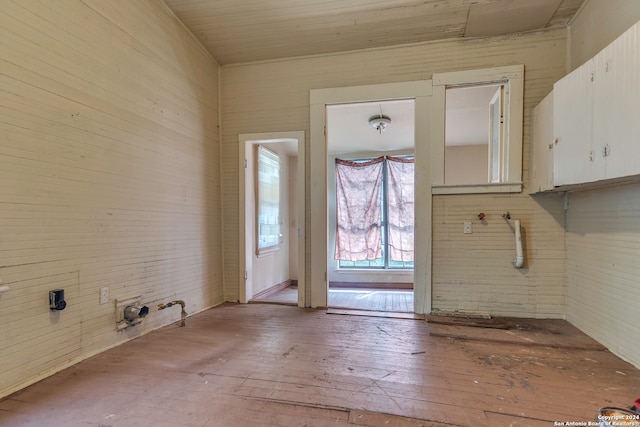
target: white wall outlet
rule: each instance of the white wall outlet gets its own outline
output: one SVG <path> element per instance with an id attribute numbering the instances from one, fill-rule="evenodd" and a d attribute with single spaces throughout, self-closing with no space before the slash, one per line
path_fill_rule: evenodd
<path id="1" fill-rule="evenodd" d="M 464 222 L 463 233 L 466 234 L 472 234 L 472 223 L 470 222 Z"/>
<path id="2" fill-rule="evenodd" d="M 107 287 L 102 287 L 100 290 L 100 304 L 107 304 L 109 301 L 109 288 Z"/>

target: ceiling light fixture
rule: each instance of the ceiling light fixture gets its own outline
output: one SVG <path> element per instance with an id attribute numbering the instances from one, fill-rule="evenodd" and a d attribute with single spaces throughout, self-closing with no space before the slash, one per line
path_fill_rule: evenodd
<path id="1" fill-rule="evenodd" d="M 369 125 L 371 126 L 381 134 L 390 124 L 391 123 L 391 119 L 387 116 L 380 114 L 379 116 L 375 116 L 370 118 L 369 121 Z"/>

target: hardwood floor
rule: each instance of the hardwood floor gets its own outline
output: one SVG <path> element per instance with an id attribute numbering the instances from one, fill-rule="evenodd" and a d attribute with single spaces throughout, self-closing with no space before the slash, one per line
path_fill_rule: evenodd
<path id="1" fill-rule="evenodd" d="M 161 426 L 429 426 L 553 426 L 555 422 L 594 421 L 598 408 L 608 406 L 628 407 L 640 394 L 640 371 L 599 347 L 557 347 L 553 343 L 594 343 L 565 322 L 554 321 L 547 332 L 542 320 L 529 329 L 495 329 L 502 335 L 495 340 L 490 334 L 480 339 L 470 339 L 475 334 L 487 334 L 490 328 L 454 324 L 465 331 L 466 339 L 459 339 L 449 329 L 449 336 L 431 336 L 433 330 L 444 325 L 422 321 L 369 317 L 327 315 L 325 311 L 266 304 L 226 305 L 189 317 L 183 329 L 175 324 L 153 332 L 91 358 L 0 401 L 0 426 L 123 426 L 140 425 Z M 544 336 L 553 336 L 548 342 L 542 341 Z M 526 345 L 537 340 L 542 345 Z"/>
<path id="2" fill-rule="evenodd" d="M 355 288 L 339 287 L 329 289 L 328 306 L 334 308 L 388 312 L 413 312 L 413 291 L 405 289 L 380 289 L 378 288 L 368 289 L 360 287 Z M 256 298 L 250 302 L 255 303 L 270 303 L 292 305 L 297 305 L 298 299 L 297 290 L 297 286 L 290 286 L 285 289 L 262 297 Z"/>
<path id="3" fill-rule="evenodd" d="M 357 310 L 366 310 L 386 312 L 413 312 L 413 290 L 361 289 L 329 289 L 329 307 L 334 308 L 345 308 Z"/>
<path id="4" fill-rule="evenodd" d="M 267 303 L 278 304 L 291 305 L 298 306 L 298 290 L 297 285 L 291 285 L 286 288 L 273 293 L 270 293 L 263 296 L 255 297 L 249 303 Z"/>

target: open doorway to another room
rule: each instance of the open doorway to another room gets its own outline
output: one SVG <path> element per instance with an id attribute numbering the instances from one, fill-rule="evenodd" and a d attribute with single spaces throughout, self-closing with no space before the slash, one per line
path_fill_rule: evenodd
<path id="1" fill-rule="evenodd" d="M 305 266 L 304 229 L 304 132 L 263 133 L 239 135 L 241 164 L 240 175 L 240 211 L 242 220 L 240 229 L 240 276 L 244 278 L 240 286 L 240 302 L 267 302 L 305 306 L 304 270 Z"/>
<path id="2" fill-rule="evenodd" d="M 326 106 L 327 136 L 328 273 L 328 308 L 390 312 L 414 312 L 414 238 L 414 124 L 415 108 L 413 99 L 330 105 Z"/>
<path id="3" fill-rule="evenodd" d="M 468 85 L 456 87 L 447 87 L 446 92 L 445 155 L 445 185 L 474 185 L 499 183 L 506 180 L 505 159 L 508 155 L 503 140 L 505 90 L 507 89 L 504 83 Z"/>

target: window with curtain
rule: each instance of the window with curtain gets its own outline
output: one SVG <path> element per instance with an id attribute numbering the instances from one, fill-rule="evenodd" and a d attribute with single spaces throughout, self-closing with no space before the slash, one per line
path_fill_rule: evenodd
<path id="1" fill-rule="evenodd" d="M 275 153 L 262 146 L 257 146 L 256 166 L 257 172 L 256 177 L 257 183 L 256 187 L 257 213 L 256 217 L 257 227 L 257 253 L 258 255 L 279 249 L 280 239 L 280 157 Z"/>
<path id="2" fill-rule="evenodd" d="M 414 254 L 413 250 L 414 208 L 414 157 L 382 157 L 354 161 L 336 159 L 336 242 L 335 255 L 339 268 L 413 268 Z"/>

